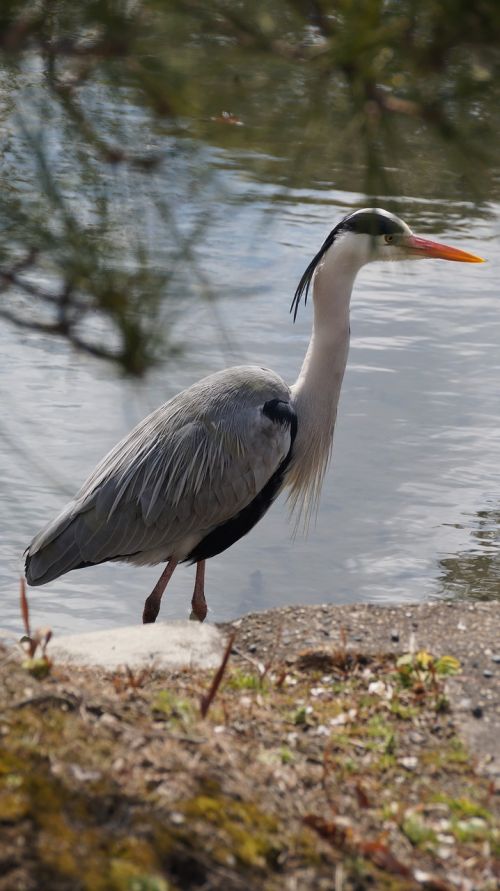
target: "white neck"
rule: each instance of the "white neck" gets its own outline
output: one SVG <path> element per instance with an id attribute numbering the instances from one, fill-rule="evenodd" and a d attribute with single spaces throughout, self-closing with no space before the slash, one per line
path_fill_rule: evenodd
<path id="1" fill-rule="evenodd" d="M 294 449 L 294 456 L 286 482 L 291 486 L 290 498 L 293 508 L 298 507 L 299 517 L 304 509 L 306 522 L 318 502 L 321 486 L 330 455 L 338 402 L 347 359 L 349 344 L 349 316 L 350 300 L 354 281 L 360 265 L 351 254 L 334 247 L 327 252 L 317 268 L 313 282 L 314 321 L 310 342 L 298 377 L 291 390 L 298 421 L 298 429 Z"/>

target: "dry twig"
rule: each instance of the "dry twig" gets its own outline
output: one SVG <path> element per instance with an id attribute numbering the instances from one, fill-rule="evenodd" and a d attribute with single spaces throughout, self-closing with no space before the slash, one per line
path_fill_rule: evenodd
<path id="1" fill-rule="evenodd" d="M 232 633 L 229 639 L 220 665 L 215 674 L 207 694 L 202 695 L 200 703 L 200 713 L 202 718 L 205 718 L 212 703 L 216 695 L 226 669 L 229 658 L 237 632 L 236 631 Z"/>

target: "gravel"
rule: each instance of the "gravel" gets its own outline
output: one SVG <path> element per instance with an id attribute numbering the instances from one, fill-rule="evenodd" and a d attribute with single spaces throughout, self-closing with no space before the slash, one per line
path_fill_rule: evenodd
<path id="1" fill-rule="evenodd" d="M 500 775 L 500 656 L 497 649 L 500 636 L 500 602 L 463 602 L 441 601 L 398 606 L 382 606 L 370 604 L 339 605 L 327 604 L 304 607 L 286 607 L 248 615 L 221 628 L 238 630 L 236 645 L 240 653 L 260 662 L 293 660 L 303 649 L 314 647 L 336 647 L 342 645 L 369 653 L 404 653 L 426 649 L 435 656 L 452 655 L 461 661 L 461 673 L 447 682 L 447 693 L 462 736 L 477 757 L 479 768 L 493 775 Z"/>

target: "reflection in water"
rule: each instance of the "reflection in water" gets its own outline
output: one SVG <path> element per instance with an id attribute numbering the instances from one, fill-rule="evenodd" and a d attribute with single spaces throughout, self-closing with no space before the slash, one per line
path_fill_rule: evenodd
<path id="1" fill-rule="evenodd" d="M 471 538 L 475 541 L 477 547 L 462 551 L 453 556 L 444 557 L 439 560 L 439 571 L 438 581 L 440 585 L 439 594 L 447 596 L 481 600 L 500 599 L 500 509 L 477 511 L 475 523 L 470 531 Z"/>

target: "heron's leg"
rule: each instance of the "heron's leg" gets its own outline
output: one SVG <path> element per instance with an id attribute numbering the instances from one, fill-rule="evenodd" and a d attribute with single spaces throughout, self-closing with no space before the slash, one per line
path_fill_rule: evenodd
<path id="1" fill-rule="evenodd" d="M 190 617 L 190 619 L 203 622 L 206 617 L 208 609 L 204 594 L 205 560 L 197 561 L 195 583 L 192 601 L 192 611 Z"/>
<path id="2" fill-rule="evenodd" d="M 169 559 L 167 565 L 151 593 L 147 598 L 145 602 L 142 619 L 143 623 L 154 623 L 159 612 L 162 596 L 169 581 L 177 565 L 178 561 L 174 559 Z"/>

